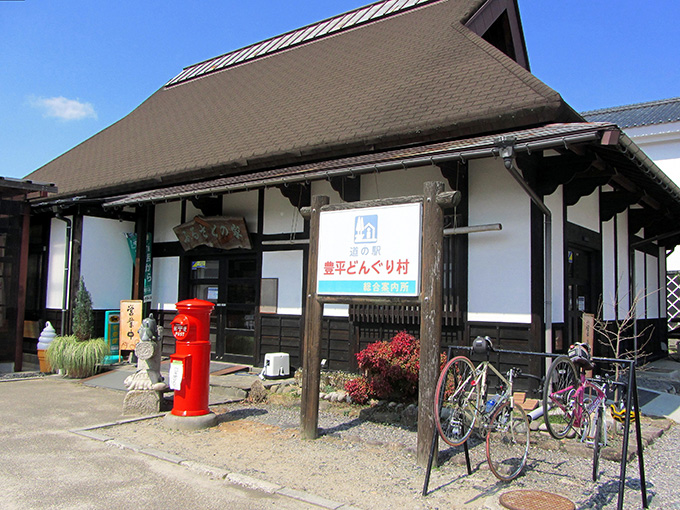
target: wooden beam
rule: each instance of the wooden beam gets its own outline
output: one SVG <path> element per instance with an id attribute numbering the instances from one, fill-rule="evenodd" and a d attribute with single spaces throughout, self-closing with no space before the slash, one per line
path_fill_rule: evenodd
<path id="1" fill-rule="evenodd" d="M 12 276 L 18 279 L 16 302 L 17 311 L 15 336 L 15 357 L 14 370 L 19 373 L 23 368 L 23 343 L 27 279 L 29 250 L 30 228 L 30 207 L 27 202 L 23 202 L 23 211 L 21 217 L 21 240 L 17 263 L 18 267 Z"/>
<path id="2" fill-rule="evenodd" d="M 417 464 L 427 468 L 432 443 L 436 434 L 434 418 L 434 397 L 436 384 L 439 374 L 439 364 L 441 337 L 442 309 L 443 235 L 443 212 L 437 201 L 438 195 L 444 191 L 444 184 L 440 182 L 426 182 L 424 186 L 422 226 L 421 301 L 420 352 L 417 448 Z"/>
<path id="3" fill-rule="evenodd" d="M 322 326 L 323 306 L 317 298 L 316 287 L 317 281 L 319 226 L 321 208 L 329 203 L 329 197 L 316 195 L 312 197 L 310 223 L 310 240 L 308 266 L 306 303 L 304 318 L 302 391 L 301 400 L 301 435 L 303 439 L 315 439 L 318 435 L 318 418 L 320 375 Z"/>
<path id="4" fill-rule="evenodd" d="M 330 180 L 331 187 L 337 192 L 338 192 L 342 200 L 346 202 L 355 202 L 360 200 L 360 187 L 361 179 L 356 176 L 352 177 L 348 176 L 332 177 Z"/>

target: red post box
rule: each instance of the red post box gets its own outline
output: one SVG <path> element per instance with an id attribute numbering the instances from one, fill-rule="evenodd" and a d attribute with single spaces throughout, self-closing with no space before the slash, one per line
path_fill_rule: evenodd
<path id="1" fill-rule="evenodd" d="M 171 364 L 169 379 L 171 388 L 175 390 L 172 415 L 184 417 L 200 416 L 210 414 L 208 407 L 209 399 L 209 388 L 210 356 L 211 346 L 209 337 L 210 323 L 210 315 L 215 305 L 211 302 L 195 299 L 191 299 L 176 303 L 178 314 L 171 322 L 172 333 L 176 340 L 176 352 L 170 356 Z"/>

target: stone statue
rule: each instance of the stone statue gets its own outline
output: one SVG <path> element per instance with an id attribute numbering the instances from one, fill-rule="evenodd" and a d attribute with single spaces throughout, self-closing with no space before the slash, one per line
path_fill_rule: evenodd
<path id="1" fill-rule="evenodd" d="M 138 359 L 136 372 L 125 379 L 124 384 L 128 391 L 124 403 L 124 414 L 141 414 L 159 412 L 163 404 L 162 393 L 168 389 L 168 385 L 164 381 L 160 371 L 162 346 L 158 339 L 162 337 L 163 328 L 157 324 L 155 319 L 151 313 L 148 318 L 143 319 L 142 324 L 139 330 L 140 340 L 136 345 L 135 352 Z"/>

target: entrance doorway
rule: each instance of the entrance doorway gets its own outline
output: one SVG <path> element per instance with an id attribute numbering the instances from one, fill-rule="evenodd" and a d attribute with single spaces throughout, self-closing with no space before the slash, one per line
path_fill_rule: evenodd
<path id="1" fill-rule="evenodd" d="M 568 249 L 567 272 L 567 325 L 568 341 L 564 347 L 582 340 L 582 321 L 583 313 L 596 315 L 599 302 L 600 288 L 598 284 L 601 280 L 597 269 L 599 261 L 599 253 L 580 247 L 570 245 Z"/>
<path id="2" fill-rule="evenodd" d="M 215 309 L 211 315 L 210 334 L 212 359 L 250 364 L 254 362 L 255 350 L 255 324 L 259 285 L 260 281 L 257 260 L 254 255 L 238 255 L 240 256 L 197 257 L 190 260 L 190 297 L 201 299 L 215 303 Z"/>

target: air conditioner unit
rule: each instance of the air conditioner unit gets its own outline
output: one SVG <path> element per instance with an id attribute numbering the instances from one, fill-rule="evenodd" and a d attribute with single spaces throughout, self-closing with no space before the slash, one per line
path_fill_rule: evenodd
<path id="1" fill-rule="evenodd" d="M 288 353 L 266 353 L 264 360 L 264 367 L 259 377 L 269 379 L 290 377 L 290 362 Z"/>

